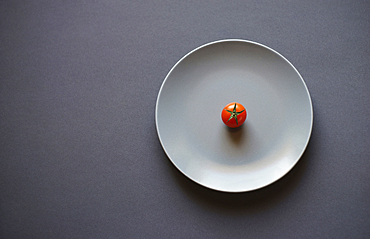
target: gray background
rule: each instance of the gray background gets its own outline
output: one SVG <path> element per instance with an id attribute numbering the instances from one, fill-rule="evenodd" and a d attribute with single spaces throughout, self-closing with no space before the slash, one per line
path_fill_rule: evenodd
<path id="1" fill-rule="evenodd" d="M 370 233 L 370 96 L 370 1 L 364 1 L 139 1 L 0 1 L 0 238 L 370 238 Z M 161 147 L 155 130 L 154 113 L 156 98 L 163 79 L 174 64 L 189 51 L 208 42 L 227 38 L 240 38 L 262 43 L 280 52 L 298 69 L 310 90 L 314 109 L 314 125 L 311 140 L 305 153 L 298 164 L 282 179 L 268 187 L 248 193 L 234 194 L 216 192 L 197 185 L 184 176 L 171 164 Z"/>

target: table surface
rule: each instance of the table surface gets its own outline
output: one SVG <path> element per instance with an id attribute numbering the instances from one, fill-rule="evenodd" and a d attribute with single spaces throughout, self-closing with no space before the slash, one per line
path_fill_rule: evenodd
<path id="1" fill-rule="evenodd" d="M 347 0 L 311 1 L 155 1 L 16 1 L 0 2 L 0 238 L 370 238 L 370 78 L 370 1 L 351 1 Z M 246 39 L 267 45 L 284 55 L 300 72 L 311 94 L 314 111 L 314 124 L 310 142 L 301 160 L 287 175 L 270 186 L 252 192 L 233 194 L 214 191 L 196 184 L 180 173 L 165 155 L 157 136 L 154 117 L 156 98 L 166 74 L 179 59 L 193 49 L 208 42 L 230 38 Z"/>

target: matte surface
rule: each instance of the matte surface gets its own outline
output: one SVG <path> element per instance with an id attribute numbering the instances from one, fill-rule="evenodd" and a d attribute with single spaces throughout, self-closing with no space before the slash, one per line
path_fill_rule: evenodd
<path id="1" fill-rule="evenodd" d="M 181 59 L 170 71 L 161 87 L 156 104 L 156 126 L 161 143 L 166 153 L 177 168 L 192 180 L 211 189 L 227 192 L 244 192 L 259 189 L 274 182 L 286 174 L 296 164 L 306 147 L 311 134 L 313 120 L 312 103 L 305 83 L 294 67 L 282 56 L 273 50 L 254 42 L 228 39 L 207 44 L 191 52 Z M 226 104 L 234 101 L 239 102 L 247 107 L 248 119 L 243 126 L 236 129 L 229 129 L 221 120 L 221 111 Z"/>
<path id="2" fill-rule="evenodd" d="M 0 238 L 247 238 L 370 238 L 370 232 L 370 80 L 370 3 L 366 1 L 199 1 L 39 1 L 14 1 L 0 1 Z M 208 42 L 226 38 L 239 38 L 259 42 L 280 52 L 296 67 L 304 79 L 311 94 L 314 110 L 314 124 L 311 140 L 305 153 L 297 165 L 281 180 L 261 190 L 240 194 L 219 193 L 199 186 L 181 174 L 166 157 L 157 137 L 154 118 L 156 97 L 166 75 L 173 65 L 189 51 Z"/>

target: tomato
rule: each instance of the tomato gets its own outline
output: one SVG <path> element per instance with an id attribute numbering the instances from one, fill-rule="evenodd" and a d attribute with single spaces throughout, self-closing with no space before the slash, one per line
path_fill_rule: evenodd
<path id="1" fill-rule="evenodd" d="M 247 113 L 245 107 L 239 103 L 235 102 L 234 102 L 227 104 L 223 109 L 221 113 L 221 118 L 222 120 L 227 126 L 231 128 L 235 128 L 241 126 L 245 121 L 247 117 Z"/>

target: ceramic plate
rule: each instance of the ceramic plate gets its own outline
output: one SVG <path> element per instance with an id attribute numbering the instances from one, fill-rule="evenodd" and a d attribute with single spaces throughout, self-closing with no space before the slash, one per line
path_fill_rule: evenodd
<path id="1" fill-rule="evenodd" d="M 313 121 L 313 111 L 310 95 L 303 79 L 291 63 L 276 51 L 259 43 L 243 40 L 230 39 L 213 42 L 197 48 L 186 55 L 175 64 L 166 77 L 160 89 L 157 100 L 155 116 L 157 132 L 164 151 L 175 166 L 185 175 L 195 182 L 212 189 L 227 192 L 244 192 L 254 190 L 269 185 L 284 176 L 298 162 L 308 143 L 311 133 Z M 239 102 L 247 108 L 248 119 L 240 128 L 232 130 L 223 124 L 220 117 L 222 108 L 230 102 Z"/>

